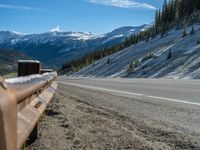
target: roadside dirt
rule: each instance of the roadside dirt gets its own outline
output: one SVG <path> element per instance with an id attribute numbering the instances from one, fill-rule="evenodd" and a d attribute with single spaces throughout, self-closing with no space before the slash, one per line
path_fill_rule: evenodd
<path id="1" fill-rule="evenodd" d="M 178 132 L 170 132 L 162 128 L 158 128 L 149 124 L 144 123 L 142 119 L 138 118 L 137 120 L 106 107 L 100 106 L 94 103 L 90 103 L 82 99 L 77 95 L 73 93 L 67 92 L 68 91 L 67 87 L 63 85 L 59 85 L 58 91 L 54 97 L 51 103 L 47 109 L 40 122 L 40 128 L 41 130 L 39 139 L 27 149 L 29 150 L 74 150 L 78 149 L 85 150 L 138 150 L 143 149 L 147 150 L 182 149 L 186 149 L 188 150 L 193 149 L 200 150 L 200 142 L 195 142 L 191 140 L 185 135 Z"/>

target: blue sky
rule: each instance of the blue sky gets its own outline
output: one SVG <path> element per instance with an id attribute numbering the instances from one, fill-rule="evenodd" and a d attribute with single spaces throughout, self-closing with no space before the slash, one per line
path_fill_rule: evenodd
<path id="1" fill-rule="evenodd" d="M 116 28 L 123 26 L 137 26 L 142 24 L 151 23 L 154 17 L 155 9 L 162 7 L 163 0 L 0 0 L 0 15 L 1 21 L 0 26 L 0 30 L 8 30 L 15 31 L 23 33 L 36 33 L 45 32 L 57 27 L 62 31 L 83 31 L 92 32 L 98 34 L 105 33 L 111 31 Z"/>

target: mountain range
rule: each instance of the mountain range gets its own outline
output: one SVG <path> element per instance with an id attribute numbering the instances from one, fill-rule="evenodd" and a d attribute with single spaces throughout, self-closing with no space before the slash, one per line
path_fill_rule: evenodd
<path id="1" fill-rule="evenodd" d="M 56 67 L 61 65 L 62 63 L 79 58 L 83 56 L 87 53 L 107 47 L 110 47 L 119 43 L 132 34 L 135 34 L 141 31 L 146 29 L 149 25 L 145 24 L 137 27 L 128 26 L 119 28 L 111 32 L 104 34 L 100 35 L 96 35 L 92 33 L 88 32 L 63 32 L 55 30 L 43 33 L 33 34 L 22 34 L 17 32 L 9 31 L 0 31 L 0 48 L 15 50 L 19 51 L 32 58 L 39 60 L 46 65 L 52 67 Z"/>

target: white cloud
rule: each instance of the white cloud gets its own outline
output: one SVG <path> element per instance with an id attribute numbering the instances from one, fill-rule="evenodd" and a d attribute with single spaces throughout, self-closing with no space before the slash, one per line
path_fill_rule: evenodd
<path id="1" fill-rule="evenodd" d="M 112 6 L 124 8 L 138 8 L 145 9 L 156 10 L 156 8 L 155 7 L 151 5 L 146 3 L 142 3 L 132 0 L 87 0 L 88 2 L 93 3 L 99 4 Z"/>
<path id="2" fill-rule="evenodd" d="M 44 10 L 37 8 L 25 6 L 11 5 L 4 4 L 0 4 L 0 8 L 10 9 L 14 9 L 27 10 L 37 11 L 41 11 L 44 12 Z"/>
<path id="3" fill-rule="evenodd" d="M 56 27 L 51 29 L 50 31 L 53 32 L 60 32 L 61 30 L 60 31 L 60 26 L 56 26 Z"/>

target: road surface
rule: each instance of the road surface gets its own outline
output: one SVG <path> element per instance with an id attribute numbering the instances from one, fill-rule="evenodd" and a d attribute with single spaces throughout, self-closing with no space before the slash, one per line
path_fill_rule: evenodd
<path id="1" fill-rule="evenodd" d="M 195 149 L 200 150 L 200 81 L 196 80 L 187 80 L 145 79 L 107 79 L 58 77 L 59 89 L 48 111 L 51 112 L 46 114 L 44 123 L 46 126 L 40 140 L 36 144 L 37 149 L 92 149 L 148 149 Z M 73 138 L 68 138 L 69 134 L 73 134 Z M 61 137 L 56 139 L 53 137 Z"/>
<path id="2" fill-rule="evenodd" d="M 158 100 L 179 101 L 182 103 L 189 103 L 200 106 L 200 80 L 170 80 L 162 79 L 158 80 L 154 79 L 113 79 L 106 79 L 84 78 L 66 78 L 60 77 L 58 81 L 65 84 L 69 85 L 76 86 L 88 89 L 91 89 L 99 91 L 110 92 L 114 93 L 112 92 L 118 93 L 118 96 L 122 94 L 127 96 L 131 95 L 140 96 L 151 98 L 154 98 Z"/>

